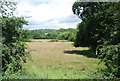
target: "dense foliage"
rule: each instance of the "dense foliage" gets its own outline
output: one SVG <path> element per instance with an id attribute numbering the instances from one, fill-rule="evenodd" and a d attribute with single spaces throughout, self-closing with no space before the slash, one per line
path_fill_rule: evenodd
<path id="1" fill-rule="evenodd" d="M 120 34 L 120 2 L 80 2 L 78 1 L 73 4 L 73 8 L 72 9 L 75 15 L 76 14 L 80 19 L 81 17 L 82 21 L 78 26 L 78 30 L 77 37 L 75 42 L 75 46 L 87 46 L 91 48 L 91 49 L 94 53 L 96 52 L 99 56 L 105 63 L 108 68 L 108 73 L 109 71 L 110 75 L 112 74 L 117 77 L 120 77 L 120 43 L 120 38 L 119 40 Z"/>
<path id="2" fill-rule="evenodd" d="M 26 37 L 29 39 L 55 39 L 64 40 L 75 41 L 75 40 L 77 29 L 71 29 L 73 28 L 65 29 L 61 29 L 63 28 L 59 29 L 56 29 L 58 30 L 52 29 L 46 29 L 32 30 L 24 30 L 26 31 L 25 36 Z"/>
<path id="3" fill-rule="evenodd" d="M 25 24 L 27 24 L 27 21 L 22 17 L 18 17 L 14 16 L 14 12 L 16 8 L 16 3 L 14 2 L 2 0 L 0 2 L 0 20 L 2 21 L 1 25 L 2 23 L 2 44 L 3 42 L 2 48 L 3 46 L 2 53 L 2 67 L 3 75 L 8 75 L 5 77 L 10 76 L 7 74 L 11 74 L 22 69 L 22 62 L 26 62 L 26 57 L 27 57 L 29 53 L 24 50 L 28 47 L 24 44 L 26 43 L 23 41 L 25 39 L 23 34 L 22 27 Z"/>

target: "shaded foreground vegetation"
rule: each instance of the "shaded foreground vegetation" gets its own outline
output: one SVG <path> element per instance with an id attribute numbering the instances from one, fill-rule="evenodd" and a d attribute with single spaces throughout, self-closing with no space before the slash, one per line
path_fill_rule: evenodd
<path id="1" fill-rule="evenodd" d="M 1 41 L 2 39 L 2 78 L 6 79 L 11 77 L 11 74 L 15 75 L 15 73 L 20 71 L 23 70 L 22 63 L 25 63 L 29 55 L 29 53 L 25 51 L 27 48 L 27 47 L 24 41 L 25 39 L 23 35 L 23 33 L 22 26 L 27 24 L 27 21 L 23 18 L 25 17 L 16 17 L 14 14 L 14 12 L 16 8 L 16 3 L 11 1 L 1 0 L 0 1 L 0 27 L 2 27 L 2 38 L 0 38 Z M 1 80 L 1 76 L 0 78 Z"/>
<path id="2" fill-rule="evenodd" d="M 73 8 L 72 9 L 74 14 L 76 14 L 81 20 L 82 18 L 82 22 L 78 24 L 78 30 L 79 30 L 77 34 L 76 40 L 74 44 L 74 45 L 79 47 L 80 46 L 85 46 L 90 47 L 91 51 L 95 54 L 96 53 L 102 61 L 104 61 L 108 69 L 107 70 L 106 74 L 115 78 L 115 77 L 120 78 L 120 1 L 118 2 L 79 2 L 79 0 L 73 4 Z"/>

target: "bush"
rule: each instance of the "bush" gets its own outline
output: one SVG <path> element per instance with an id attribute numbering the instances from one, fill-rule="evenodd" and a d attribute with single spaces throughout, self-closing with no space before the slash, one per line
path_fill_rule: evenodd
<path id="1" fill-rule="evenodd" d="M 2 21 L 1 25 L 2 27 L 2 39 L 1 37 L 3 45 L 2 48 L 3 46 L 2 53 L 2 65 L 3 77 L 5 73 L 6 75 L 7 73 L 6 78 L 9 78 L 9 75 L 12 74 L 13 74 L 18 71 L 22 69 L 22 65 L 23 61 L 25 64 L 28 55 L 30 54 L 27 52 L 26 51 L 27 47 L 24 40 L 25 40 L 25 37 L 23 35 L 22 26 L 27 24 L 27 21 L 23 18 L 25 17 L 15 17 L 13 14 L 14 10 L 15 12 L 16 7 L 16 3 L 11 1 L 1 0 L 0 3 L 1 7 L 0 18 Z"/>
<path id="2" fill-rule="evenodd" d="M 58 39 L 53 39 L 48 42 L 58 42 Z"/>
<path id="3" fill-rule="evenodd" d="M 120 44 L 116 45 L 110 45 L 104 46 L 100 49 L 99 50 L 99 58 L 103 59 L 100 61 L 104 61 L 106 66 L 107 66 L 108 69 L 106 70 L 109 72 L 106 72 L 110 74 L 108 74 L 109 76 L 113 74 L 114 75 L 118 77 L 120 77 Z"/>
<path id="4" fill-rule="evenodd" d="M 7 73 L 3 73 L 2 79 L 7 79 L 5 78 L 14 79 L 32 79 L 38 77 L 36 73 L 32 72 L 30 73 L 26 71 L 26 68 L 25 68 L 21 70 L 20 70 L 17 72 L 13 74 Z"/>

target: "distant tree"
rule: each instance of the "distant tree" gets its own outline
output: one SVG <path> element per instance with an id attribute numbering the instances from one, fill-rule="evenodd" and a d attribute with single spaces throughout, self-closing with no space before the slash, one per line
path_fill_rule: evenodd
<path id="1" fill-rule="evenodd" d="M 77 29 L 71 29 L 73 28 L 65 29 L 62 28 L 57 30 L 51 29 L 46 29 L 32 30 L 27 30 L 26 33 L 26 37 L 28 38 L 32 37 L 30 38 L 37 39 L 57 39 L 64 40 L 75 41 Z"/>

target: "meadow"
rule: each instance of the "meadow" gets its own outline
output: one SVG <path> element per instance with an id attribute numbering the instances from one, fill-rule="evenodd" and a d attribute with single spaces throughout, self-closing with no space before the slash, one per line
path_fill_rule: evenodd
<path id="1" fill-rule="evenodd" d="M 48 40 L 44 39 L 40 40 L 39 39 L 37 40 L 31 40 L 35 42 L 29 42 L 25 43 L 28 45 L 28 50 L 31 51 L 32 60 L 28 60 L 26 64 L 24 64 L 24 67 L 28 68 L 26 69 L 28 73 L 31 73 L 35 75 L 34 79 L 99 79 L 103 78 L 103 74 L 99 72 L 98 71 L 102 69 L 103 71 L 106 68 L 104 64 L 105 63 L 100 63 L 99 65 L 97 64 L 101 61 L 100 60 L 96 58 L 96 56 L 89 52 L 89 48 L 85 47 L 81 47 L 77 48 L 73 47 L 73 42 L 54 42 L 48 42 L 51 40 L 47 39 Z"/>

